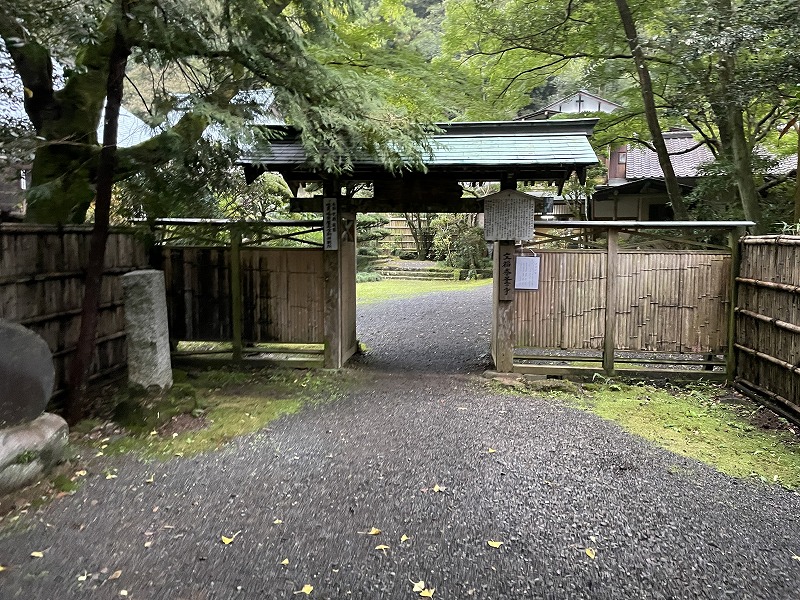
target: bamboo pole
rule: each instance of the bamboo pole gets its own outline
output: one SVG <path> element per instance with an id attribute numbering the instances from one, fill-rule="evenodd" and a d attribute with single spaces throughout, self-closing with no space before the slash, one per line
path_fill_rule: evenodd
<path id="1" fill-rule="evenodd" d="M 767 281 L 742 277 L 735 277 L 735 283 L 741 283 L 756 287 L 765 288 L 793 293 L 800 294 L 800 285 L 793 285 Z M 758 260 L 763 260 L 760 256 Z"/>
<path id="2" fill-rule="evenodd" d="M 736 335 L 736 308 L 738 296 L 737 291 L 737 277 L 741 264 L 741 254 L 739 240 L 743 232 L 740 228 L 735 228 L 729 232 L 729 242 L 731 254 L 731 261 L 730 266 L 731 280 L 729 288 L 729 307 L 727 341 L 726 372 L 727 382 L 732 384 L 736 375 L 736 355 L 735 351 Z"/>
<path id="3" fill-rule="evenodd" d="M 614 375 L 614 353 L 616 333 L 617 291 L 618 249 L 618 230 L 610 227 L 607 234 L 608 243 L 606 261 L 606 295 L 605 299 L 606 307 L 603 356 L 603 368 L 608 376 Z"/>
<path id="4" fill-rule="evenodd" d="M 242 234 L 241 229 L 234 225 L 231 229 L 230 279 L 231 295 L 232 325 L 232 344 L 233 349 L 232 356 L 234 361 L 240 361 L 242 358 L 242 306 L 241 271 L 241 256 L 240 251 Z"/>

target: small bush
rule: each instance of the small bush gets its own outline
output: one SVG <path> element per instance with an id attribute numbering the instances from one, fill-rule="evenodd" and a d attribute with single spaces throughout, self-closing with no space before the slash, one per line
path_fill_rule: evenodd
<path id="1" fill-rule="evenodd" d="M 373 272 L 360 272 L 356 274 L 356 283 L 375 282 L 380 281 L 383 279 L 381 275 L 377 273 Z"/>
<path id="2" fill-rule="evenodd" d="M 483 229 L 471 223 L 470 219 L 464 215 L 448 214 L 435 219 L 432 224 L 435 234 L 433 244 L 433 250 L 436 258 L 452 268 L 474 270 L 484 267 L 487 260 L 487 249 Z"/>

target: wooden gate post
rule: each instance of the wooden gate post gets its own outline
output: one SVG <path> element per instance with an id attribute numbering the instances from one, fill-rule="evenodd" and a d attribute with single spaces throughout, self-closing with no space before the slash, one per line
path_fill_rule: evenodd
<path id="1" fill-rule="evenodd" d="M 324 239 L 323 262 L 324 284 L 324 364 L 325 368 L 337 369 L 343 367 L 342 346 L 342 331 L 343 333 L 341 294 L 342 268 L 341 246 L 339 239 L 342 229 L 341 211 L 339 204 L 338 186 L 333 182 L 326 182 L 323 217 L 323 233 Z"/>
<path id="2" fill-rule="evenodd" d="M 607 234 L 606 287 L 605 301 L 606 307 L 604 334 L 603 361 L 603 368 L 607 376 L 612 376 L 614 372 L 614 360 L 617 316 L 617 287 L 618 265 L 618 229 L 609 228 Z"/>
<path id="3" fill-rule="evenodd" d="M 241 284 L 241 261 L 240 250 L 242 235 L 241 229 L 235 224 L 231 227 L 230 281 L 232 324 L 232 357 L 234 361 L 238 361 L 242 359 L 242 324 L 243 302 Z"/>
<path id="4" fill-rule="evenodd" d="M 744 228 L 739 227 L 732 229 L 729 233 L 729 242 L 731 253 L 730 279 L 729 315 L 728 322 L 726 360 L 726 380 L 729 385 L 733 384 L 736 376 L 736 352 L 735 348 L 736 338 L 736 306 L 738 298 L 737 291 L 737 283 L 736 279 L 739 275 L 741 264 L 741 251 L 739 239 L 744 233 Z"/>
<path id="5" fill-rule="evenodd" d="M 515 240 L 506 240 L 494 243 L 493 260 L 493 323 L 492 345 L 495 367 L 498 372 L 509 373 L 513 371 L 514 327 L 515 310 L 514 297 Z"/>

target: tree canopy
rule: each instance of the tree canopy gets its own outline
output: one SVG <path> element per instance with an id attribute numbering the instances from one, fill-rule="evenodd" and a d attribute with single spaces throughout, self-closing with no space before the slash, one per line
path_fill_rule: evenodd
<path id="1" fill-rule="evenodd" d="M 0 33 L 21 82 L 25 109 L 39 142 L 33 164 L 32 187 L 28 194 L 28 217 L 39 222 L 82 222 L 93 197 L 100 146 L 96 133 L 106 97 L 109 58 L 115 34 L 121 31 L 130 54 L 127 84 L 145 107 L 150 124 L 161 125 L 161 134 L 137 146 L 119 149 L 114 179 L 118 181 L 191 152 L 211 122 L 217 123 L 228 138 L 242 144 L 256 130 L 243 127 L 264 109 L 258 102 L 233 102 L 242 91 L 270 89 L 286 121 L 303 130 L 303 140 L 315 167 L 330 171 L 346 170 L 354 152 L 370 152 L 391 168 L 422 154 L 427 127 L 419 115 L 425 108 L 398 102 L 391 86 L 377 86 L 369 71 L 379 69 L 384 80 L 403 86 L 401 66 L 413 56 L 400 61 L 369 41 L 367 27 L 354 25 L 353 6 L 335 1 L 305 0 L 272 3 L 255 0 L 214 0 L 122 1 L 85 0 L 73 3 L 49 1 L 6 3 L 0 9 Z M 55 75 L 58 65 L 63 66 L 63 82 Z M 131 73 L 139 85 L 133 90 Z"/>

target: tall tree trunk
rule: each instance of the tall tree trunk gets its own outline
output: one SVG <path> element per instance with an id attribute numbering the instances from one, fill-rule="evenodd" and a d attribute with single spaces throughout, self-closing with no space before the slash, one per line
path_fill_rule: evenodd
<path id="1" fill-rule="evenodd" d="M 652 138 L 652 142 L 658 158 L 664 177 L 668 195 L 676 220 L 686 221 L 689 217 L 664 139 L 658 119 L 651 78 L 643 50 L 641 46 L 635 22 L 630 8 L 626 0 L 615 0 L 637 71 L 647 125 Z"/>
<path id="2" fill-rule="evenodd" d="M 119 115 L 122 100 L 125 71 L 130 50 L 124 31 L 127 21 L 127 2 L 123 0 L 113 46 L 109 59 L 109 68 L 107 84 L 107 97 L 102 148 L 99 156 L 95 205 L 94 226 L 92 232 L 88 262 L 86 269 L 79 336 L 74 356 L 70 364 L 66 410 L 67 421 L 76 423 L 85 413 L 85 393 L 92 356 L 94 352 L 105 254 L 109 228 L 110 208 L 115 169 L 117 160 L 117 139 Z"/>
<path id="3" fill-rule="evenodd" d="M 723 154 L 731 161 L 733 181 L 736 187 L 745 218 L 756 223 L 754 233 L 763 233 L 766 229 L 763 219 L 759 196 L 752 169 L 752 146 L 748 141 L 745 130 L 743 101 L 737 88 L 736 74 L 737 68 L 736 57 L 732 50 L 723 45 L 720 53 L 719 66 L 719 87 L 716 101 L 711 104 L 717 120 L 723 147 Z M 733 20 L 735 8 L 731 0 L 717 0 L 716 6 L 719 17 L 719 31 L 722 36 L 726 28 Z"/>
<path id="4" fill-rule="evenodd" d="M 751 155 L 751 148 L 747 141 L 744 128 L 743 115 L 741 109 L 734 104 L 729 104 L 726 108 L 728 115 L 728 122 L 730 126 L 731 142 L 731 158 L 733 165 L 733 172 L 745 218 L 756 223 L 754 230 L 755 234 L 763 234 L 767 229 L 763 221 L 760 200 L 752 170 Z"/>

